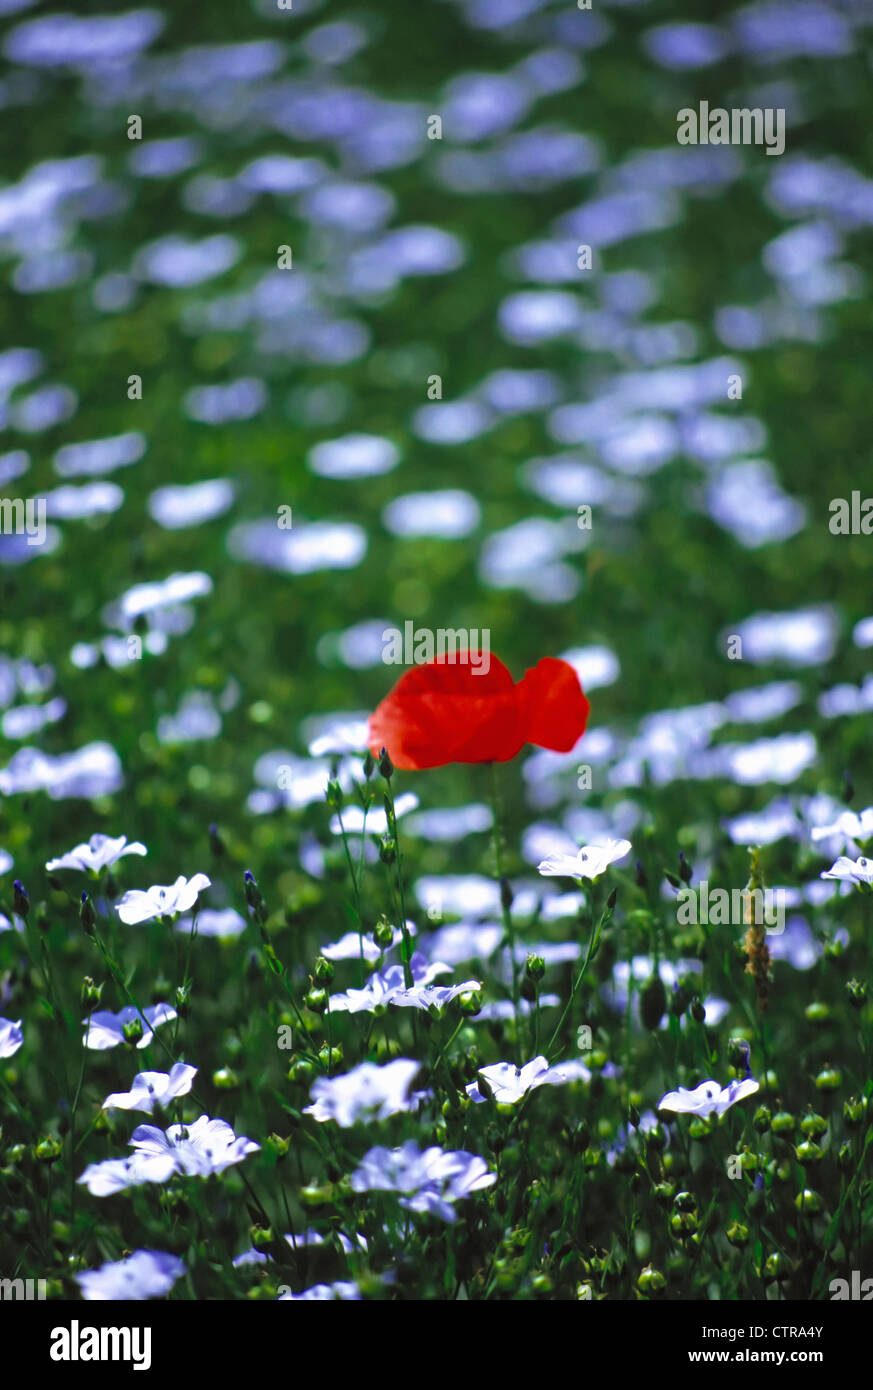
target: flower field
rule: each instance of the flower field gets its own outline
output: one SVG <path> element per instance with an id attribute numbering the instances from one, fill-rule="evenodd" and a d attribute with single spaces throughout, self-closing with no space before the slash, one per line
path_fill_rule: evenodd
<path id="1" fill-rule="evenodd" d="M 554 1302 L 695 1307 L 695 1323 L 873 1298 L 873 714 L 869 374 L 871 13 L 851 0 L 716 2 L 703 14 L 667 0 L 426 0 L 419 6 L 315 0 L 114 11 L 85 1 L 63 16 L 29 0 L 0 0 L 0 240 L 4 261 L 0 468 L 0 1302 Z M 784 149 L 754 140 L 756 108 L 781 114 Z M 719 108 L 749 116 L 708 127 Z"/>

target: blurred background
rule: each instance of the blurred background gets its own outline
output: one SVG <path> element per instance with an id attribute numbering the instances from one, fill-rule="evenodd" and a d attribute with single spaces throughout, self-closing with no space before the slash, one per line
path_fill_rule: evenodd
<path id="1" fill-rule="evenodd" d="M 45 543 L 0 535 L 0 899 L 8 911 L 12 872 L 39 886 L 44 860 L 100 829 L 150 846 L 129 886 L 208 869 L 210 822 L 220 826 L 236 872 L 250 865 L 292 914 L 304 913 L 331 864 L 323 790 L 332 758 L 360 745 L 360 722 L 400 674 L 380 660 L 385 627 L 484 628 L 516 679 L 545 654 L 574 660 L 593 704 L 590 732 L 574 756 L 524 756 L 504 772 L 512 870 L 603 830 L 626 833 L 654 814 L 706 854 L 793 831 L 814 798 L 868 782 L 873 540 L 829 532 L 829 501 L 870 485 L 871 5 L 842 0 L 741 5 L 552 0 L 430 0 L 152 7 L 108 12 L 83 0 L 61 15 L 26 0 L 0 0 L 2 75 L 0 494 L 48 500 Z M 488 826 L 483 769 L 449 769 L 404 779 L 440 817 L 409 816 L 417 872 L 484 871 Z M 698 104 L 785 108 L 786 152 L 777 159 L 756 146 L 678 146 L 677 111 Z"/>

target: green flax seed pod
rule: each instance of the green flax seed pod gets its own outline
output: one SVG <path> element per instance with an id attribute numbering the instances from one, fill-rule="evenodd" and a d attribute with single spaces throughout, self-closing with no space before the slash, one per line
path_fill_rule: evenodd
<path id="1" fill-rule="evenodd" d="M 801 1119 L 801 1131 L 806 1138 L 816 1140 L 822 1137 L 827 1131 L 828 1123 L 821 1115 L 814 1113 L 810 1107 L 807 1114 Z"/>
<path id="2" fill-rule="evenodd" d="M 645 1294 L 650 1297 L 656 1297 L 661 1294 L 666 1286 L 665 1276 L 651 1265 L 647 1265 L 641 1272 L 637 1281 L 637 1287 Z"/>
<path id="3" fill-rule="evenodd" d="M 742 1248 L 749 1243 L 749 1227 L 737 1221 L 733 1221 L 725 1233 L 726 1237 L 730 1244 L 737 1248 Z"/>

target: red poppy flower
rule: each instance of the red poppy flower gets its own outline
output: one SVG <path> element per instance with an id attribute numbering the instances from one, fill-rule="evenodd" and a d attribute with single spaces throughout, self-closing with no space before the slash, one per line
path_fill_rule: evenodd
<path id="1" fill-rule="evenodd" d="M 527 741 L 557 752 L 569 752 L 584 732 L 590 708 L 574 668 L 562 659 L 544 658 L 516 685 L 506 667 L 492 655 L 487 672 L 478 665 L 480 654 L 456 653 L 452 662 L 442 658 L 408 669 L 369 718 L 369 748 L 376 757 L 384 746 L 396 768 L 416 770 L 456 763 L 473 763 L 511 760 Z"/>

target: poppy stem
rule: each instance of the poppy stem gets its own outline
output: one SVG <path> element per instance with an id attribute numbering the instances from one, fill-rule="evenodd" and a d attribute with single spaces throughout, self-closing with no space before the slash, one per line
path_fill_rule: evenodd
<path id="1" fill-rule="evenodd" d="M 511 913 L 511 892 L 503 874 L 501 843 L 500 810 L 496 765 L 493 761 L 489 763 L 490 795 L 493 817 L 493 841 L 495 865 L 495 873 L 499 890 L 505 938 L 510 950 L 512 975 L 512 995 L 516 1024 L 519 1002 L 518 965 L 516 955 L 514 929 Z"/>
<path id="2" fill-rule="evenodd" d="M 389 777 L 385 777 L 385 802 L 386 816 L 389 826 L 389 833 L 394 843 L 395 851 L 395 860 L 401 920 L 399 924 L 402 936 L 401 958 L 403 966 L 405 987 L 409 989 L 413 988 L 414 982 L 410 963 L 412 951 L 406 912 L 402 862 L 393 794 Z"/>

